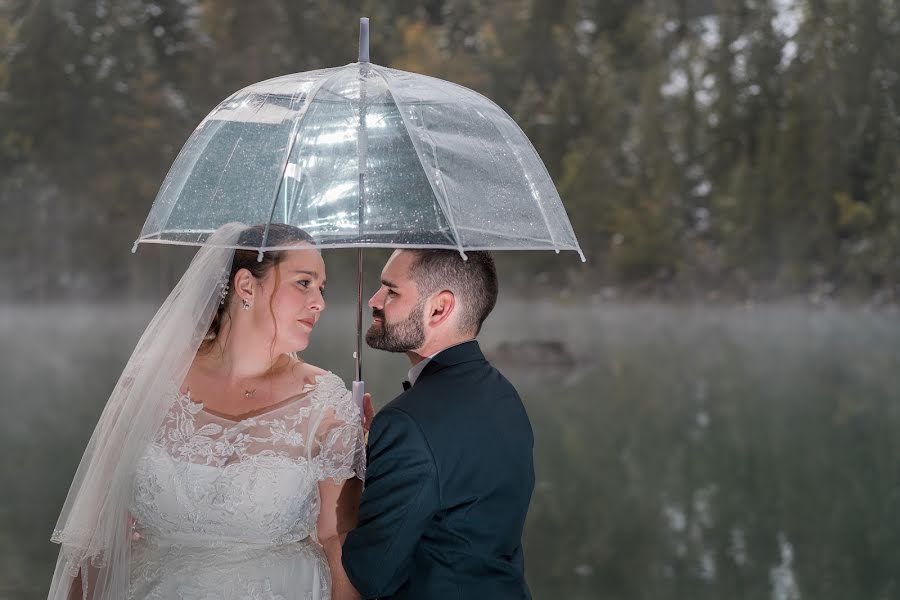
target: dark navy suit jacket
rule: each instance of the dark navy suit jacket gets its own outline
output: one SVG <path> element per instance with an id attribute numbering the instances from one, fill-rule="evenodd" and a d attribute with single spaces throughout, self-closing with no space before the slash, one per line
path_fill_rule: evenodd
<path id="1" fill-rule="evenodd" d="M 343 548 L 343 564 L 351 582 L 364 598 L 433 600 L 440 599 L 530 599 L 525 579 L 521 536 L 534 484 L 532 429 L 521 400 L 512 385 L 487 362 L 476 341 L 471 341 L 443 350 L 428 363 L 413 386 L 378 412 L 371 426 L 368 443 L 368 466 L 357 528 L 349 533 Z"/>

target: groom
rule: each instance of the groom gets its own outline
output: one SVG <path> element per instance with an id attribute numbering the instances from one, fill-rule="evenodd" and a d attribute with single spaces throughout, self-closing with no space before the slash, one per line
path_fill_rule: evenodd
<path id="1" fill-rule="evenodd" d="M 468 251 L 466 260 L 453 250 L 397 250 L 382 270 L 381 287 L 369 301 L 374 319 L 365 339 L 372 348 L 406 353 L 412 364 L 403 392 L 376 415 L 368 437 L 368 466 L 358 525 L 345 539 L 342 561 L 348 577 L 364 598 L 419 599 L 530 599 L 525 579 L 521 535 L 534 483 L 531 426 L 517 391 L 484 357 L 475 338 L 495 304 L 498 291 L 496 269 L 489 253 Z"/>

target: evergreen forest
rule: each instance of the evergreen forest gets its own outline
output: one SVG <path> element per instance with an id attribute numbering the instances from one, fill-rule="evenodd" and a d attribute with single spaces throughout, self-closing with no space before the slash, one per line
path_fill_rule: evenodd
<path id="1" fill-rule="evenodd" d="M 451 80 L 487 95 L 512 115 L 531 139 L 553 177 L 589 262 L 537 253 L 503 259 L 525 266 L 513 282 L 537 272 L 554 285 L 590 293 L 713 299 L 835 298 L 881 304 L 900 301 L 900 1 L 891 0 L 382 0 L 378 2 L 319 0 L 5 0 L 0 4 L 0 234 L 8 259 L 5 269 L 16 285 L 3 290 L 5 299 L 47 299 L 115 293 L 143 293 L 142 265 L 129 251 L 170 164 L 193 129 L 212 108 L 237 89 L 276 75 L 345 64 L 356 60 L 358 16 L 372 18 L 372 62 Z"/>

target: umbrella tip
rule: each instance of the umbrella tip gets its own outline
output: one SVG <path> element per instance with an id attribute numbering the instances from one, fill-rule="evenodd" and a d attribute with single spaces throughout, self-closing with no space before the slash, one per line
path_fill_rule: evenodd
<path id="1" fill-rule="evenodd" d="M 132 255 L 133 254 L 136 253 L 138 246 L 139 241 L 135 241 L 131 250 Z"/>
<path id="2" fill-rule="evenodd" d="M 369 19 L 363 16 L 360 20 L 359 51 L 358 63 L 369 63 Z"/>
<path id="3" fill-rule="evenodd" d="M 257 262 L 261 262 L 263 261 L 264 251 L 260 249 L 258 252 Z"/>

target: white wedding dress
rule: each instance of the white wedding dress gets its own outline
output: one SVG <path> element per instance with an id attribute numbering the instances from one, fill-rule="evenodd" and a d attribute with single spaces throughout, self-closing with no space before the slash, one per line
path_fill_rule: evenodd
<path id="1" fill-rule="evenodd" d="M 155 440 L 138 463 L 131 512 L 135 522 L 132 549 L 129 599 L 226 600 L 313 600 L 330 598 L 330 576 L 325 556 L 315 534 L 319 507 L 318 482 L 330 478 L 337 482 L 364 475 L 365 458 L 359 413 L 341 379 L 330 373 L 317 378 L 317 385 L 307 385 L 303 393 L 238 421 L 214 414 L 172 385 L 171 405 Z"/>

